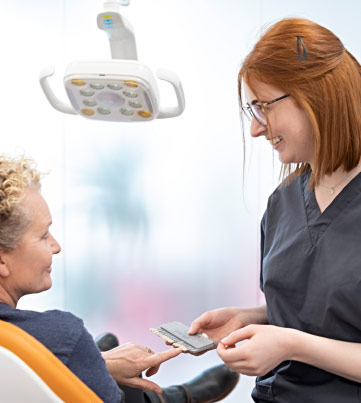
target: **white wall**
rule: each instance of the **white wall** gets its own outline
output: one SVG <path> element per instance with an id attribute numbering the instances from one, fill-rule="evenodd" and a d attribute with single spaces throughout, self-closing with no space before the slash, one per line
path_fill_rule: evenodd
<path id="1" fill-rule="evenodd" d="M 186 98 L 186 110 L 181 117 L 144 124 L 124 124 L 91 122 L 79 117 L 62 115 L 51 108 L 42 93 L 37 79 L 40 69 L 49 64 L 56 63 L 57 73 L 52 82 L 65 98 L 61 85 L 62 75 L 67 62 L 77 59 L 109 59 L 110 54 L 106 37 L 96 26 L 96 15 L 101 9 L 102 1 L 30 0 L 0 0 L 1 70 L 2 152 L 24 152 L 37 160 L 41 169 L 52 171 L 43 184 L 43 190 L 53 213 L 53 231 L 63 246 L 63 252 L 54 259 L 53 289 L 42 295 L 25 297 L 20 306 L 42 310 L 56 307 L 72 311 L 83 318 L 94 335 L 109 329 L 119 334 L 121 341 L 135 341 L 159 350 L 164 345 L 148 332 L 148 328 L 170 320 L 178 320 L 188 323 L 205 310 L 228 305 L 248 306 L 258 304 L 262 298 L 258 290 L 258 244 L 259 222 L 269 194 L 277 182 L 278 161 L 272 161 L 272 152 L 265 140 L 247 141 L 247 150 L 252 159 L 247 165 L 246 182 L 242 184 L 242 149 L 236 85 L 239 65 L 256 40 L 263 26 L 286 16 L 309 17 L 335 31 L 355 56 L 361 58 L 359 18 L 361 2 L 348 0 L 287 2 L 281 0 L 248 2 L 241 0 L 216 1 L 134 0 L 123 12 L 133 25 L 137 39 L 139 59 L 152 68 L 165 67 L 175 70 L 182 79 Z M 219 360 L 214 352 L 200 357 L 183 356 L 164 365 L 155 379 L 162 385 L 184 381 Z M 249 402 L 253 379 L 242 376 L 239 387 L 225 402 Z"/>

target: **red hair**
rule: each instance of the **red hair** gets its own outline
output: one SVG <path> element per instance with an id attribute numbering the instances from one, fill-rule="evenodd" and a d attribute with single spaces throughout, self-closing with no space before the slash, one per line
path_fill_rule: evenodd
<path id="1" fill-rule="evenodd" d="M 242 80 L 252 89 L 253 80 L 271 85 L 292 96 L 306 112 L 312 124 L 314 137 L 314 163 L 310 186 L 317 184 L 323 175 L 332 173 L 341 165 L 347 172 L 357 166 L 361 158 L 361 67 L 357 60 L 346 50 L 338 37 L 329 30 L 309 20 L 292 18 L 281 20 L 265 32 L 242 64 L 239 74 L 239 95 L 241 100 Z M 292 174 L 291 163 L 283 166 L 283 176 L 290 173 L 293 178 L 311 168 L 307 163 L 298 163 Z"/>

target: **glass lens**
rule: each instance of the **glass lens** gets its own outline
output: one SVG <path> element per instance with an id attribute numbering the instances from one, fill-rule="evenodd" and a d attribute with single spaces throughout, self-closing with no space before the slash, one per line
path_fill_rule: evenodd
<path id="1" fill-rule="evenodd" d="M 87 106 L 95 106 L 97 103 L 95 99 L 93 98 L 87 98 L 83 100 L 83 104 Z"/>
<path id="2" fill-rule="evenodd" d="M 90 96 L 94 95 L 94 91 L 90 89 L 84 89 L 80 90 L 81 95 L 86 96 Z"/>
<path id="3" fill-rule="evenodd" d="M 96 83 L 92 83 L 91 82 L 90 87 L 97 90 L 105 88 L 103 87 L 105 86 L 101 83 L 95 82 Z"/>
<path id="4" fill-rule="evenodd" d="M 249 104 L 245 105 L 247 106 L 242 106 L 242 108 L 241 108 L 244 114 L 250 122 L 252 119 L 252 113 L 251 113 Z"/>
<path id="5" fill-rule="evenodd" d="M 111 113 L 111 111 L 108 107 L 102 106 L 101 106 L 97 108 L 98 112 L 103 115 L 107 115 Z"/>
<path id="6" fill-rule="evenodd" d="M 263 110 L 261 105 L 258 103 L 252 103 L 251 108 L 252 112 L 254 116 L 260 124 L 265 125 L 267 125 L 267 121 Z"/>
<path id="7" fill-rule="evenodd" d="M 108 85 L 108 89 L 109 88 L 113 90 L 120 90 L 122 87 L 120 83 L 109 83 Z"/>

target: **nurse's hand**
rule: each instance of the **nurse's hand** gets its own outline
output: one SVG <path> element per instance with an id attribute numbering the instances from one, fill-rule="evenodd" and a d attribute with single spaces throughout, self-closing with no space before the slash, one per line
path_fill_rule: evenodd
<path id="1" fill-rule="evenodd" d="M 138 388 L 155 392 L 161 394 L 162 390 L 159 385 L 146 379 L 138 377 L 145 370 L 147 376 L 154 375 L 158 370 L 161 364 L 162 363 L 178 355 L 183 351 L 180 348 L 172 349 L 157 353 L 153 353 L 149 348 L 132 343 L 127 343 L 113 349 L 102 353 L 102 355 L 106 363 L 107 368 L 117 383 L 126 386 Z"/>
<path id="2" fill-rule="evenodd" d="M 235 330 L 241 328 L 246 325 L 244 315 L 242 315 L 242 309 L 238 308 L 223 308 L 214 310 L 205 313 L 193 321 L 188 332 L 189 334 L 204 333 L 210 338 L 218 342 Z"/>
<path id="3" fill-rule="evenodd" d="M 283 328 L 269 325 L 249 325 L 230 334 L 219 343 L 217 350 L 220 357 L 224 362 L 226 366 L 236 372 L 252 376 L 261 376 L 266 374 L 282 362 L 290 358 L 292 346 L 292 329 Z M 248 341 L 237 346 L 235 344 L 244 340 Z"/>

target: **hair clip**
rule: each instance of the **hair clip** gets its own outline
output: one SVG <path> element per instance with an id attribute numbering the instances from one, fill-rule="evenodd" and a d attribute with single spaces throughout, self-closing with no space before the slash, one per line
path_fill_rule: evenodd
<path id="1" fill-rule="evenodd" d="M 297 36 L 297 47 L 298 59 L 299 61 L 303 61 L 308 60 L 308 56 L 307 51 L 301 36 Z M 302 52 L 301 49 L 301 45 L 302 47 Z"/>

